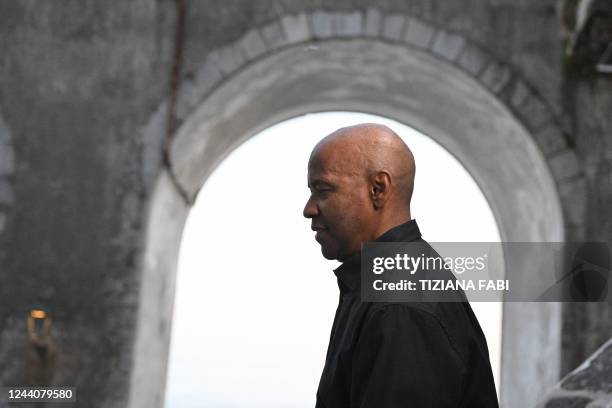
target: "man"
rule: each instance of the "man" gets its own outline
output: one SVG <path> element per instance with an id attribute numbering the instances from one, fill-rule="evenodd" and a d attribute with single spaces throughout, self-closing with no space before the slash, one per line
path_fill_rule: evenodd
<path id="1" fill-rule="evenodd" d="M 340 299 L 333 325 L 325 364 L 317 393 L 316 408 L 498 407 L 485 338 L 468 302 L 442 303 L 412 302 L 408 303 L 360 302 L 360 249 L 363 241 L 395 242 L 423 241 L 415 220 L 411 220 L 410 205 L 414 182 L 415 166 L 413 155 L 403 141 L 390 128 L 375 124 L 362 124 L 337 130 L 318 143 L 311 154 L 308 166 L 308 185 L 311 195 L 304 209 L 304 216 L 310 219 L 325 258 L 343 262 L 335 271 L 340 289 Z"/>

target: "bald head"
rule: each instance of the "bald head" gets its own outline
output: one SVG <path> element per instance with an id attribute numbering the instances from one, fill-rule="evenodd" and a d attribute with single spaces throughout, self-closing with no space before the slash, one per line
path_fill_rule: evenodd
<path id="1" fill-rule="evenodd" d="M 366 123 L 339 129 L 321 140 L 314 148 L 308 164 L 308 184 L 311 191 L 311 196 L 304 209 L 304 216 L 312 220 L 312 228 L 317 231 L 316 239 L 321 245 L 325 258 L 342 260 L 359 249 L 362 242 L 372 241 L 389 229 L 410 219 L 410 202 L 414 184 L 415 164 L 413 155 L 401 138 L 389 128 L 378 124 Z"/>
<path id="2" fill-rule="evenodd" d="M 309 160 L 323 160 L 329 169 L 351 175 L 369 177 L 378 173 L 383 172 L 388 174 L 393 185 L 393 193 L 390 199 L 397 200 L 397 204 L 409 206 L 413 191 L 415 172 L 415 162 L 412 153 L 406 144 L 393 130 L 386 126 L 374 123 L 365 123 L 341 128 L 322 139 L 315 147 Z"/>

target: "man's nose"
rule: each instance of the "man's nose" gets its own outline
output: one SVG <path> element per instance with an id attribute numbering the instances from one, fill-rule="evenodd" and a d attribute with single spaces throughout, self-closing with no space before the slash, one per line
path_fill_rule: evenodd
<path id="1" fill-rule="evenodd" d="M 311 218 L 315 217 L 318 213 L 318 209 L 316 205 L 313 201 L 311 196 L 311 198 L 309 198 L 304 208 L 303 212 L 303 216 L 306 218 Z"/>

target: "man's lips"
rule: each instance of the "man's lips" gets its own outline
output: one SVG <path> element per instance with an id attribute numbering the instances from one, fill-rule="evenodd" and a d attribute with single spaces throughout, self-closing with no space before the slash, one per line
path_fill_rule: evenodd
<path id="1" fill-rule="evenodd" d="M 320 242 L 321 234 L 325 232 L 327 229 L 321 226 L 320 226 L 315 225 L 311 226 L 311 229 L 316 232 L 315 236 L 315 240 L 318 242 Z"/>

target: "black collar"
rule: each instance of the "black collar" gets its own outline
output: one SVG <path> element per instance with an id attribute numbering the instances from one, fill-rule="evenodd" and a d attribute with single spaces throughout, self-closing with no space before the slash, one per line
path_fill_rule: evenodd
<path id="1" fill-rule="evenodd" d="M 361 253 L 357 252 L 349 257 L 337 268 L 334 271 L 338 279 L 338 284 L 341 292 L 358 290 L 360 286 L 361 262 Z M 390 229 L 377 238 L 374 242 L 408 242 L 417 240 L 422 237 L 416 221 L 417 220 L 413 219 Z"/>

